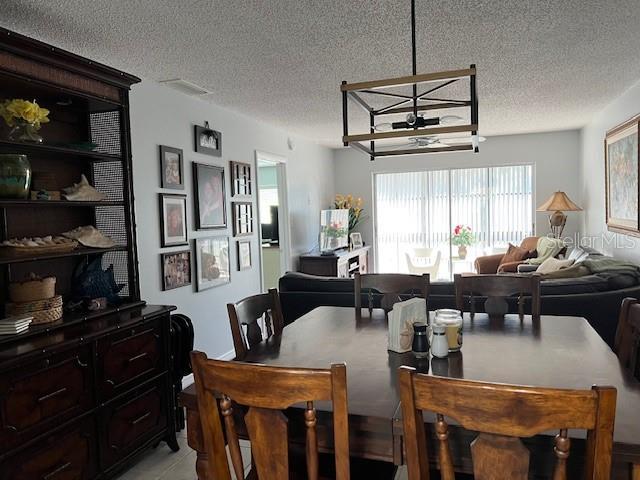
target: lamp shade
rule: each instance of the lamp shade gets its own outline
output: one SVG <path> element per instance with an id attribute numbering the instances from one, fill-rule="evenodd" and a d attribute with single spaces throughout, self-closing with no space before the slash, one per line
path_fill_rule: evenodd
<path id="1" fill-rule="evenodd" d="M 557 191 L 545 202 L 537 208 L 538 213 L 539 212 L 572 211 L 581 211 L 582 209 L 569 199 L 569 198 L 565 193 L 561 191 Z"/>

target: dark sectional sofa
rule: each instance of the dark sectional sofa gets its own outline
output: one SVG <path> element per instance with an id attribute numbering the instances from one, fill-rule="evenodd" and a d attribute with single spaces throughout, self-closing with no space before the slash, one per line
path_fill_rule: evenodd
<path id="1" fill-rule="evenodd" d="M 640 285 L 632 276 L 616 274 L 596 274 L 578 278 L 546 280 L 541 283 L 541 314 L 581 316 L 586 318 L 593 327 L 609 345 L 613 345 L 621 301 L 627 297 L 640 298 Z M 321 277 L 299 273 L 289 272 L 279 279 L 279 290 L 285 323 L 291 323 L 304 314 L 319 306 L 354 306 L 354 287 L 352 279 Z M 429 297 L 429 309 L 448 308 L 455 308 L 455 295 L 453 282 L 433 282 L 431 286 L 431 293 Z M 510 312 L 517 313 L 516 297 L 508 299 Z M 478 299 L 476 311 L 482 311 L 483 307 L 482 299 Z M 374 305 L 378 304 L 379 296 L 374 296 Z M 367 305 L 367 300 L 363 297 L 363 305 Z"/>

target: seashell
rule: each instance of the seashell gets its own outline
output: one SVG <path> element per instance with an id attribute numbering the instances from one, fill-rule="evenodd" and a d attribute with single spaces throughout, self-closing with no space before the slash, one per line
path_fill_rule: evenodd
<path id="1" fill-rule="evenodd" d="M 61 235 L 71 239 L 76 240 L 84 246 L 98 248 L 110 248 L 115 246 L 115 242 L 110 238 L 106 236 L 93 226 L 90 225 L 86 226 L 78 227 Z"/>
<path id="2" fill-rule="evenodd" d="M 69 187 L 63 188 L 65 199 L 69 201 L 103 201 L 106 197 L 105 193 L 100 192 L 90 185 L 84 174 L 82 174 L 79 182 Z"/>

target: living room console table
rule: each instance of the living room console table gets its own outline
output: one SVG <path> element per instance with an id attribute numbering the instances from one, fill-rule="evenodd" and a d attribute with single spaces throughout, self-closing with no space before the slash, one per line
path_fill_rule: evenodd
<path id="1" fill-rule="evenodd" d="M 318 252 L 300 256 L 299 272 L 305 273 L 313 275 L 344 278 L 352 277 L 357 272 L 363 274 L 369 271 L 368 267 L 370 246 L 364 246 L 364 247 L 352 250 L 345 250 L 336 252 L 330 255 L 322 255 Z"/>
<path id="2" fill-rule="evenodd" d="M 536 323 L 527 315 L 522 323 L 517 315 L 507 315 L 504 320 L 491 320 L 484 314 L 476 314 L 472 323 L 465 313 L 464 326 L 464 344 L 461 352 L 444 359 L 416 359 L 411 353 L 399 354 L 387 351 L 387 324 L 382 310 L 374 310 L 371 317 L 365 308 L 358 319 L 352 307 L 318 307 L 284 328 L 280 338 L 262 342 L 250 350 L 244 361 L 273 365 L 315 368 L 327 368 L 331 363 L 346 362 L 349 411 L 350 456 L 386 461 L 398 465 L 404 464 L 402 419 L 397 382 L 397 370 L 402 365 L 412 366 L 425 373 L 474 380 L 560 388 L 588 389 L 594 384 L 615 386 L 618 395 L 613 451 L 613 479 L 637 479 L 640 456 L 640 424 L 637 419 L 637 407 L 640 403 L 640 384 L 620 366 L 616 356 L 584 318 L 564 316 L 543 316 Z M 198 452 L 196 468 L 199 480 L 210 480 L 206 474 L 206 459 L 194 385 L 181 392 L 180 402 L 187 410 L 188 444 Z M 554 431 L 541 434 L 523 441 L 532 452 L 531 473 L 546 478 L 551 478 L 552 463 L 543 460 L 552 456 Z M 457 471 L 471 473 L 470 443 L 475 435 L 450 423 L 450 444 L 460 446 L 451 451 Z M 571 454 L 568 460 L 569 478 L 579 478 L 585 452 L 585 431 L 571 431 Z M 292 408 L 286 411 L 292 444 L 303 445 L 305 441 L 304 408 Z M 331 413 L 318 405 L 318 431 L 331 431 Z M 424 415 L 430 435 L 429 452 L 437 452 L 437 440 L 432 427 L 434 415 Z M 332 435 L 321 435 L 319 448 L 331 450 Z"/>

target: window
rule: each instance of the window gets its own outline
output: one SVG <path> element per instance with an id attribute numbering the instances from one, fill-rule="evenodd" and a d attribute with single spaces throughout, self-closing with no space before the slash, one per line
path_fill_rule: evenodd
<path id="1" fill-rule="evenodd" d="M 451 278 L 453 273 L 473 271 L 473 262 L 477 256 L 505 251 L 509 242 L 517 244 L 525 237 L 532 234 L 533 226 L 532 165 L 514 166 L 376 174 L 375 180 L 377 268 L 378 272 L 414 272 L 429 271 L 433 278 Z M 452 244 L 452 234 L 457 224 L 471 227 L 474 239 L 465 252 Z"/>

